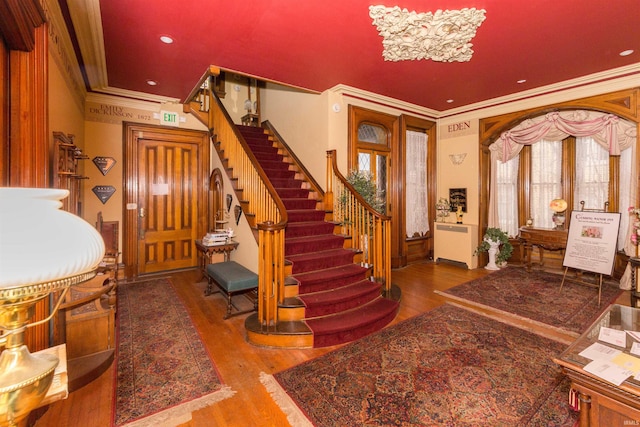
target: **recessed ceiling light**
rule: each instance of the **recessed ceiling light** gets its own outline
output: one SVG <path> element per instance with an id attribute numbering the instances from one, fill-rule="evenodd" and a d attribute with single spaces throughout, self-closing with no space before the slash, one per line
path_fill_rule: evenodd
<path id="1" fill-rule="evenodd" d="M 455 101 L 453 99 L 449 99 L 445 102 L 449 103 L 453 103 Z"/>
<path id="2" fill-rule="evenodd" d="M 620 56 L 626 56 L 630 55 L 635 52 L 634 51 L 633 49 L 628 49 L 630 50 L 625 50 L 619 53 Z"/>
<path id="3" fill-rule="evenodd" d="M 522 84 L 526 82 L 528 80 L 524 79 L 521 79 L 517 81 L 518 84 Z"/>
<path id="4" fill-rule="evenodd" d="M 173 43 L 174 40 L 173 39 L 171 36 L 163 35 L 164 36 L 160 36 L 160 40 L 164 43 L 169 44 Z"/>
<path id="5" fill-rule="evenodd" d="M 157 82 L 153 80 L 147 80 L 146 83 L 151 86 L 156 86 L 157 84 Z"/>

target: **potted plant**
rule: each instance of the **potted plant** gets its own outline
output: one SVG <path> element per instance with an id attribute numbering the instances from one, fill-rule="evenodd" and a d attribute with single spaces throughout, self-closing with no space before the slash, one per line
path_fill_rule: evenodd
<path id="1" fill-rule="evenodd" d="M 513 247 L 509 241 L 509 238 L 507 233 L 498 228 L 488 227 L 484 235 L 482 243 L 476 248 L 475 254 L 483 252 L 487 252 L 489 256 L 489 262 L 485 268 L 491 270 L 495 270 L 499 269 L 499 266 L 505 264 L 512 254 L 513 250 Z"/>

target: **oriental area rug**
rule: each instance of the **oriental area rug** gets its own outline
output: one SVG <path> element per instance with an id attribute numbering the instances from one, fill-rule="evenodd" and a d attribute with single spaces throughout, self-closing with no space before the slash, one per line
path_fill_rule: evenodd
<path id="1" fill-rule="evenodd" d="M 622 292 L 618 284 L 610 280 L 603 280 L 601 300 L 599 305 L 597 288 L 588 286 L 569 280 L 573 273 L 569 272 L 561 291 L 562 275 L 533 270 L 529 272 L 522 268 L 514 267 L 507 267 L 444 291 L 435 292 L 455 301 L 495 312 L 507 319 L 511 318 L 523 321 L 533 325 L 554 329 L 575 337 L 585 331 L 610 304 L 614 302 Z"/>
<path id="2" fill-rule="evenodd" d="M 172 426 L 184 423 L 191 419 L 191 412 L 231 396 L 235 393 L 222 383 L 220 376 L 185 308 L 168 278 L 153 279 L 118 285 L 117 319 L 118 343 L 116 357 L 117 364 L 114 418 L 112 424 L 116 426 Z"/>
<path id="3" fill-rule="evenodd" d="M 568 405 L 569 382 L 552 359 L 567 347 L 563 344 L 458 307 L 447 304 L 387 328 L 312 360 L 273 375 L 261 374 L 261 380 L 274 399 L 288 416 L 292 426 L 469 426 L 541 426 L 574 426 L 578 416 Z"/>

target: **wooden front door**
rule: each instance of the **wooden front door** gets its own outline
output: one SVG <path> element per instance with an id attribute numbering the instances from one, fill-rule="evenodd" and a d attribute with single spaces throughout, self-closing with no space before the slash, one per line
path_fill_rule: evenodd
<path id="1" fill-rule="evenodd" d="M 125 191 L 126 202 L 124 220 L 127 233 L 125 250 L 123 256 L 125 263 L 125 273 L 127 277 L 197 266 L 197 254 L 194 241 L 205 234 L 207 221 L 209 146 L 207 132 L 134 124 L 125 124 L 126 145 L 125 174 L 127 185 Z"/>

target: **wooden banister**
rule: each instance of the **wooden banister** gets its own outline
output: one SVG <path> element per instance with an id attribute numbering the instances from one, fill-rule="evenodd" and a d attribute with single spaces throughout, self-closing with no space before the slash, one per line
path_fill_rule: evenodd
<path id="1" fill-rule="evenodd" d="M 258 250 L 259 254 L 258 277 L 258 315 L 260 324 L 266 331 L 278 324 L 278 305 L 284 301 L 285 270 L 284 253 L 284 233 L 288 219 L 285 207 L 273 186 L 214 91 L 212 79 L 220 71 L 215 67 L 210 67 L 185 103 L 197 101 L 200 106 L 200 110 L 206 112 L 212 141 L 224 158 L 228 175 L 236 184 L 236 192 L 242 191 L 242 202 L 247 205 L 254 220 L 253 226 L 258 229 Z"/>
<path id="2" fill-rule="evenodd" d="M 327 154 L 327 189 L 324 196 L 324 203 L 327 208 L 333 207 L 333 219 L 341 225 L 343 234 L 348 236 L 352 248 L 361 252 L 364 265 L 372 267 L 374 280 L 382 282 L 384 286 L 385 291 L 390 292 L 391 288 L 391 218 L 378 212 L 370 206 L 338 170 L 335 150 L 329 150 Z"/>

